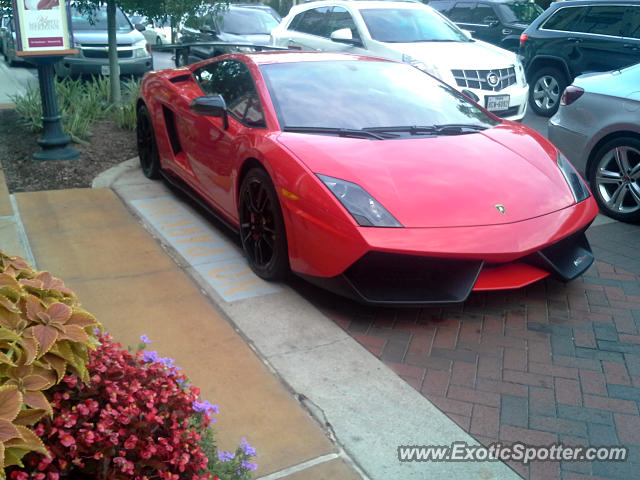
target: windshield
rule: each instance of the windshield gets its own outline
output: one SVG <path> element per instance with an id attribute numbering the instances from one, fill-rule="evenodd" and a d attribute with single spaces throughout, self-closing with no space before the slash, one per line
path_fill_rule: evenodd
<path id="1" fill-rule="evenodd" d="M 72 7 L 71 12 L 71 16 L 72 26 L 74 30 L 92 30 L 107 31 L 107 17 L 106 8 L 98 9 L 93 13 L 91 20 L 89 14 L 80 13 L 76 8 Z M 116 30 L 123 32 L 132 30 L 132 26 L 120 9 L 116 9 Z"/>
<path id="2" fill-rule="evenodd" d="M 226 33 L 240 35 L 263 34 L 268 35 L 278 24 L 277 20 L 271 15 L 263 11 L 256 9 L 231 9 L 217 16 L 217 23 L 221 31 Z"/>
<path id="3" fill-rule="evenodd" d="M 486 127 L 499 123 L 461 94 L 430 76 L 407 64 L 381 61 L 355 61 L 329 61 L 269 64 L 260 66 L 278 117 L 281 129 L 289 127 L 311 127 L 356 129 L 398 126 L 428 126 L 442 124 L 469 124 Z"/>
<path id="4" fill-rule="evenodd" d="M 466 42 L 470 41 L 458 27 L 430 9 L 409 9 L 379 8 L 377 9 L 364 9 L 360 11 L 372 39 L 382 42 L 395 43 L 400 43 L 436 41 Z"/>
<path id="5" fill-rule="evenodd" d="M 530 2 L 526 2 L 524 3 L 514 3 L 496 4 L 500 15 L 504 23 L 530 23 L 538 17 L 543 11 L 541 7 L 534 3 Z"/>

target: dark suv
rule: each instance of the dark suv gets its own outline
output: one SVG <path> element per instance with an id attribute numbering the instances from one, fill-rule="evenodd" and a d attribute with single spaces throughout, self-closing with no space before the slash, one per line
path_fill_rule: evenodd
<path id="1" fill-rule="evenodd" d="M 583 73 L 607 71 L 624 67 L 640 62 L 640 3 L 636 0 L 599 1 L 595 0 L 568 0 L 553 4 L 525 30 L 521 37 L 519 53 L 521 55 L 530 88 L 529 95 L 529 104 L 535 112 L 544 116 L 551 116 L 557 111 L 564 88 L 572 82 L 575 77 Z"/>
<path id="2" fill-rule="evenodd" d="M 520 35 L 530 23 L 542 13 L 543 9 L 532 1 L 519 0 L 432 0 L 427 4 L 441 12 L 461 28 L 470 31 L 474 38 L 488 42 L 509 50 L 517 51 L 519 43 Z"/>

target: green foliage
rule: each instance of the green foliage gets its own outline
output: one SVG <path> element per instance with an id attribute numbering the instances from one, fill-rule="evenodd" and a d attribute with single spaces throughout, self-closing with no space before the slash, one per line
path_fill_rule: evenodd
<path id="1" fill-rule="evenodd" d="M 140 81 L 132 79 L 127 81 L 123 82 L 123 103 L 119 106 L 114 106 L 114 118 L 118 126 L 123 129 L 131 130 L 135 130 L 137 119 L 136 105 L 140 87 Z"/>
<path id="2" fill-rule="evenodd" d="M 104 77 L 97 77 L 88 83 L 80 79 L 74 80 L 68 78 L 57 80 L 55 85 L 58 104 L 63 130 L 73 141 L 83 143 L 86 138 L 91 135 L 90 128 L 93 122 L 104 117 L 111 107 L 108 102 L 109 94 L 109 80 Z M 27 127 L 36 132 L 42 130 L 42 108 L 39 88 L 32 88 L 22 96 L 18 95 L 11 97 L 16 106 L 16 111 Z"/>
<path id="3" fill-rule="evenodd" d="M 4 478 L 4 468 L 13 465 L 22 465 L 22 459 L 29 451 L 49 455 L 43 443 L 29 427 L 54 410 L 43 392 L 60 382 L 67 373 L 73 373 L 83 380 L 88 378 L 87 362 L 89 349 L 95 349 L 96 337 L 94 329 L 100 325 L 93 316 L 81 309 L 74 293 L 61 281 L 48 273 L 33 270 L 22 258 L 8 255 L 0 250 L 0 478 Z"/>

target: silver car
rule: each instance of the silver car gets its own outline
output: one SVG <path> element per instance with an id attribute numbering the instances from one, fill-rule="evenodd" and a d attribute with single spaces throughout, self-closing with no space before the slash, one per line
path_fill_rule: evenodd
<path id="1" fill-rule="evenodd" d="M 627 68 L 606 73 L 588 74 L 577 77 L 571 85 L 565 89 L 558 112 L 549 120 L 548 137 L 569 159 L 580 173 L 588 180 L 592 191 L 603 213 L 613 218 L 627 222 L 640 222 L 640 63 Z"/>

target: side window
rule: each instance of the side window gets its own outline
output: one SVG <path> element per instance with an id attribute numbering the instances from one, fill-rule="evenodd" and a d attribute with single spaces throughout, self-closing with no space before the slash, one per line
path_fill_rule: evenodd
<path id="1" fill-rule="evenodd" d="M 296 31 L 313 35 L 325 37 L 329 37 L 329 24 L 328 20 L 331 7 L 321 7 L 312 9 L 305 12 L 304 16 L 297 25 Z"/>
<path id="2" fill-rule="evenodd" d="M 581 31 L 576 29 L 579 27 L 580 19 L 584 11 L 584 7 L 565 7 L 557 10 L 542 26 L 543 29 L 565 31 Z"/>
<path id="3" fill-rule="evenodd" d="M 482 25 L 489 25 L 493 21 L 497 21 L 497 17 L 493 10 L 491 6 L 484 4 L 478 4 L 476 8 L 472 10 L 471 17 L 471 23 Z"/>
<path id="4" fill-rule="evenodd" d="M 224 99 L 230 115 L 247 126 L 254 127 L 267 127 L 256 88 L 248 68 L 241 62 L 230 60 L 224 60 L 219 62 L 212 62 L 198 69 L 194 73 L 196 80 L 205 94 L 210 95 L 220 94 Z"/>
<path id="5" fill-rule="evenodd" d="M 341 7 L 334 7 L 332 12 L 329 14 L 330 22 L 329 35 L 334 31 L 347 28 L 351 30 L 353 40 L 359 40 L 360 38 L 356 25 L 351 15 L 345 8 Z"/>
<path id="6" fill-rule="evenodd" d="M 299 31 L 299 26 L 302 20 L 306 13 L 307 12 L 302 12 L 294 17 L 294 18 L 289 25 L 288 30 Z"/>
<path id="7" fill-rule="evenodd" d="M 475 3 L 467 2 L 457 2 L 453 8 L 449 12 L 448 16 L 452 21 L 460 23 L 472 23 L 472 13 Z"/>
<path id="8" fill-rule="evenodd" d="M 624 23 L 625 6 L 598 6 L 588 7 L 585 14 L 580 23 L 580 27 L 578 31 L 586 33 L 590 33 L 613 36 L 621 36 Z"/>
<path id="9" fill-rule="evenodd" d="M 640 6 L 630 6 L 625 14 L 625 25 L 623 31 L 623 36 L 636 39 L 640 39 Z"/>

